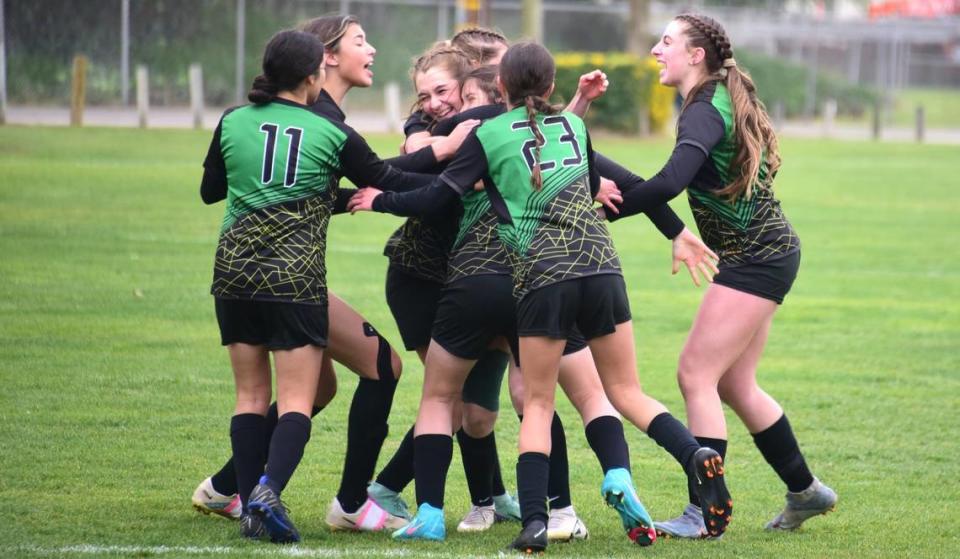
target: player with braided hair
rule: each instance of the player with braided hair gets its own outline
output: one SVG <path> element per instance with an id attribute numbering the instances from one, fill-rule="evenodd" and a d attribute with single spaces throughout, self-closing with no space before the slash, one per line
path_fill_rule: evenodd
<path id="1" fill-rule="evenodd" d="M 771 190 L 780 159 L 776 136 L 750 76 L 736 64 L 729 38 L 720 23 L 703 15 L 683 14 L 673 20 L 651 52 L 661 65 L 660 83 L 675 87 L 684 99 L 678 124 L 677 142 L 669 161 L 653 179 L 624 193 L 620 214 L 607 216 L 614 220 L 665 202 L 685 190 L 703 240 L 720 254 L 718 272 L 706 293 L 679 359 L 678 379 L 686 405 L 689 427 L 700 443 L 726 455 L 727 432 L 722 403 L 729 405 L 746 425 L 761 453 L 788 487 L 785 509 L 766 525 L 768 529 L 794 530 L 810 517 L 832 510 L 837 500 L 835 492 L 812 476 L 782 407 L 757 384 L 756 369 L 776 310 L 791 287 L 800 264 L 800 241 Z M 680 517 L 656 525 L 659 531 L 673 536 L 695 538 L 711 536 L 708 504 L 700 502 L 691 484 L 690 503 Z"/>

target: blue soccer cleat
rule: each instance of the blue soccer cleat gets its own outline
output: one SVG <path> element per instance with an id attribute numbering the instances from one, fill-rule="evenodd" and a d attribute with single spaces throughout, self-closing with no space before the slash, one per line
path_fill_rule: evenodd
<path id="1" fill-rule="evenodd" d="M 625 530 L 630 540 L 642 546 L 650 546 L 656 539 L 656 534 L 652 520 L 637 496 L 629 471 L 623 468 L 616 468 L 608 471 L 601 487 L 601 494 L 608 505 L 612 507 L 619 513 Z"/>
<path id="2" fill-rule="evenodd" d="M 421 540 L 444 541 L 446 536 L 444 515 L 443 508 L 442 510 L 425 503 L 420 505 L 415 516 L 408 525 L 395 531 L 392 535 L 392 539 L 403 540 Z"/>

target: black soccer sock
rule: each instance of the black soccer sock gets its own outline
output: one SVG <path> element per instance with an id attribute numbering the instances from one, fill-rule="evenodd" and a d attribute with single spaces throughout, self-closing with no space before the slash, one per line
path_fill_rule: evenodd
<path id="1" fill-rule="evenodd" d="M 534 520 L 539 520 L 546 524 L 548 520 L 547 503 L 547 481 L 550 469 L 550 458 L 545 454 L 534 452 L 525 452 L 518 457 L 517 468 L 518 499 L 520 505 L 523 528 L 527 526 Z"/>
<path id="2" fill-rule="evenodd" d="M 696 439 L 701 447 L 707 447 L 715 450 L 725 461 L 727 446 L 727 440 L 696 436 Z M 700 502 L 697 490 L 698 485 L 695 477 L 688 477 L 688 492 L 689 502 L 699 507 Z"/>
<path id="3" fill-rule="evenodd" d="M 756 434 L 752 434 L 755 444 L 762 454 L 791 492 L 799 492 L 809 487 L 813 482 L 813 476 L 806 463 L 785 413 L 770 427 Z"/>
<path id="4" fill-rule="evenodd" d="M 270 450 L 265 472 L 268 486 L 278 494 L 285 488 L 301 460 L 304 453 L 305 446 L 309 440 L 312 424 L 309 417 L 297 412 L 288 412 L 279 418 L 270 443 Z"/>
<path id="5" fill-rule="evenodd" d="M 494 465 L 491 490 L 493 496 L 498 496 L 506 494 L 507 491 L 503 482 L 501 467 L 497 450 L 495 432 L 491 432 L 489 436 L 491 438 L 493 450 Z"/>
<path id="6" fill-rule="evenodd" d="M 387 488 L 398 493 L 402 492 L 405 488 L 414 478 L 414 426 L 410 426 L 396 451 L 387 464 L 376 478 L 376 482 Z"/>
<path id="7" fill-rule="evenodd" d="M 628 446 L 626 441 L 622 422 L 619 418 L 612 416 L 599 416 L 586 425 L 585 432 L 587 440 L 600 463 L 603 473 L 606 474 L 609 470 L 617 468 L 624 468 L 629 471 L 631 467 Z"/>
<path id="8" fill-rule="evenodd" d="M 647 430 L 647 435 L 672 455 L 683 468 L 688 477 L 693 474 L 689 469 L 692 456 L 700 447 L 696 440 L 686 427 L 667 411 L 656 416 L 650 423 Z"/>
<path id="9" fill-rule="evenodd" d="M 387 419 L 389 415 L 397 382 L 394 377 L 378 380 L 360 379 L 350 408 L 348 424 L 348 436 L 344 467 L 337 497 L 343 510 L 348 513 L 352 513 L 359 509 L 367 497 L 367 485 L 373 477 L 380 450 L 388 432 Z"/>
<path id="10" fill-rule="evenodd" d="M 418 505 L 428 504 L 439 509 L 443 509 L 444 503 L 445 484 L 449 465 L 452 459 L 453 446 L 452 437 L 446 435 L 432 434 L 427 434 L 414 437 L 415 457 L 416 497 Z"/>
<path id="11" fill-rule="evenodd" d="M 231 418 L 230 436 L 235 470 L 237 479 L 236 483 L 244 511 L 246 511 L 249 496 L 263 472 L 263 466 L 266 461 L 268 447 L 264 444 L 265 438 L 265 417 L 257 414 L 238 414 Z"/>
<path id="12" fill-rule="evenodd" d="M 550 509 L 558 509 L 567 507 L 571 505 L 571 501 L 569 481 L 569 467 L 565 433 L 559 416 L 555 411 L 551 426 L 551 453 L 549 459 L 548 497 Z"/>
<path id="13" fill-rule="evenodd" d="M 492 433 L 486 437 L 474 438 L 469 435 L 461 428 L 456 434 L 461 453 L 464 469 L 472 504 L 478 506 L 488 506 L 492 504 L 494 462 L 496 458 L 496 448 Z"/>
<path id="14" fill-rule="evenodd" d="M 218 472 L 211 477 L 211 484 L 216 491 L 224 495 L 231 495 L 238 492 L 236 479 L 237 478 L 232 455 L 231 457 Z M 277 423 L 278 415 L 277 405 L 275 401 L 268 409 L 265 419 L 265 431 L 266 435 L 265 444 L 268 449 L 269 447 L 270 439 Z M 324 408 L 313 406 L 311 417 L 315 416 Z M 265 467 L 265 462 L 261 467 Z"/>

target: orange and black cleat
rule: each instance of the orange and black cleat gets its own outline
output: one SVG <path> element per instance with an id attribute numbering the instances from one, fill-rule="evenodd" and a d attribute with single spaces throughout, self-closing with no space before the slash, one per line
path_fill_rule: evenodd
<path id="1" fill-rule="evenodd" d="M 731 520 L 733 508 L 733 502 L 724 482 L 724 470 L 722 457 L 714 450 L 706 446 L 697 450 L 693 457 L 693 470 L 692 474 L 696 476 L 697 486 L 697 491 L 700 501 L 704 524 L 708 537 L 719 537 L 724 533 Z"/>

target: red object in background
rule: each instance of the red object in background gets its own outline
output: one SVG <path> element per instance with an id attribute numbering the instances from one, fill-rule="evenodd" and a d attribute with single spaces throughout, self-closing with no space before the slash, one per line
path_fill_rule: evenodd
<path id="1" fill-rule="evenodd" d="M 869 6 L 868 15 L 870 19 L 903 17 L 912 18 L 935 18 L 960 14 L 960 0 L 872 0 Z"/>

